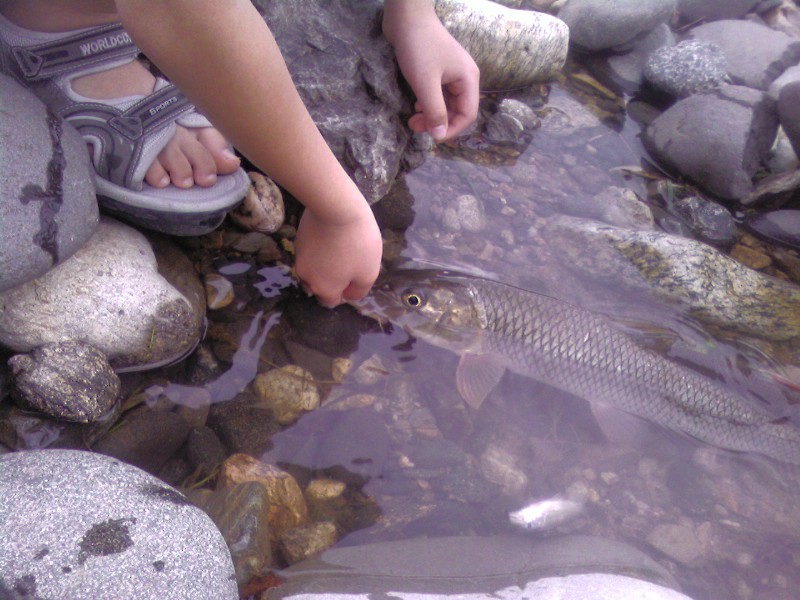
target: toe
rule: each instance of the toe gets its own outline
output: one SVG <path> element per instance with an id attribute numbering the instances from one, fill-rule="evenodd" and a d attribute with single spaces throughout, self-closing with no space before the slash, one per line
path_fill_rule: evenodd
<path id="1" fill-rule="evenodd" d="M 205 187 L 209 187 L 215 184 L 217 179 L 217 167 L 214 158 L 205 146 L 193 135 L 190 135 L 181 141 L 181 148 L 186 158 L 191 166 L 192 176 L 195 184 Z"/>
<path id="2" fill-rule="evenodd" d="M 171 180 L 170 175 L 161 163 L 160 159 L 156 159 L 148 170 L 145 177 L 145 181 L 150 185 L 157 188 L 164 188 L 171 184 Z"/>
<path id="3" fill-rule="evenodd" d="M 203 128 L 197 132 L 197 139 L 207 150 L 212 156 L 216 166 L 216 172 L 219 174 L 230 174 L 236 171 L 240 166 L 240 159 L 231 151 L 229 143 L 219 131 L 213 128 Z"/>
<path id="4" fill-rule="evenodd" d="M 164 170 L 168 173 L 171 183 L 177 187 L 182 188 L 188 188 L 195 184 L 193 166 L 185 151 L 181 133 L 176 131 L 176 135 L 160 153 L 158 159 Z"/>

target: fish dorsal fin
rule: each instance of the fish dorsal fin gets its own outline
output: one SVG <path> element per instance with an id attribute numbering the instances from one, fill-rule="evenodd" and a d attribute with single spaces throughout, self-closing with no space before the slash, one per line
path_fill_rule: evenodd
<path id="1" fill-rule="evenodd" d="M 456 373 L 456 380 L 458 391 L 466 403 L 471 407 L 475 409 L 479 408 L 488 395 L 500 381 L 506 369 L 505 365 L 500 357 L 490 354 L 478 354 L 468 352 L 461 356 Z"/>

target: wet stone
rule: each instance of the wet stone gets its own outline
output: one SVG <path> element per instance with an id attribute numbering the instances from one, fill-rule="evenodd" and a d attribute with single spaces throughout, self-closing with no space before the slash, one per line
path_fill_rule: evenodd
<path id="1" fill-rule="evenodd" d="M 243 482 L 227 488 L 208 493 L 192 494 L 191 499 L 210 516 L 220 531 L 230 549 L 236 573 L 238 588 L 242 591 L 253 578 L 267 576 L 272 566 L 272 553 L 269 522 L 270 504 L 267 488 L 259 482 Z"/>
<path id="2" fill-rule="evenodd" d="M 442 224 L 447 230 L 454 231 L 464 231 L 476 233 L 483 231 L 486 226 L 486 217 L 484 211 L 483 203 L 476 196 L 469 194 L 464 194 L 449 203 L 444 212 L 442 218 Z"/>
<path id="3" fill-rule="evenodd" d="M 728 245 L 734 242 L 737 236 L 737 227 L 730 211 L 716 203 L 702 199 L 696 196 L 691 196 L 684 198 L 676 199 L 673 203 L 673 208 L 677 214 L 689 228 L 695 234 L 702 240 L 715 245 Z"/>
<path id="4" fill-rule="evenodd" d="M 285 532 L 281 537 L 280 544 L 282 554 L 287 563 L 291 565 L 318 554 L 334 545 L 337 540 L 337 532 L 335 523 L 327 521 L 322 521 L 294 528 Z"/>
<path id="5" fill-rule="evenodd" d="M 312 374 L 297 365 L 290 365 L 259 374 L 255 379 L 254 386 L 259 396 L 259 405 L 269 409 L 277 422 L 283 425 L 288 425 L 298 419 L 302 413 L 316 409 L 320 403 L 320 397 Z"/>
<path id="6" fill-rule="evenodd" d="M 675 97 L 684 97 L 716 88 L 727 80 L 727 64 L 724 54 L 716 44 L 699 40 L 687 40 L 674 46 L 661 48 L 652 53 L 647 61 L 644 72 L 645 78 L 656 88 Z"/>
<path id="7" fill-rule="evenodd" d="M 225 459 L 227 455 L 224 447 L 213 430 L 207 427 L 195 427 L 189 433 L 186 443 L 186 458 L 192 470 L 196 472 L 199 477 L 205 477 L 215 472 Z"/>
<path id="8" fill-rule="evenodd" d="M 183 444 L 189 433 L 189 426 L 183 418 L 171 412 L 155 411 L 145 407 L 128 412 L 118 425 L 96 442 L 93 448 L 97 452 L 110 456 L 154 474 L 158 472 Z"/>
<path id="9" fill-rule="evenodd" d="M 680 563 L 687 565 L 693 565 L 702 555 L 702 547 L 692 528 L 686 525 L 678 524 L 660 524 L 655 527 L 647 537 L 647 542 L 654 548 Z"/>
<path id="10" fill-rule="evenodd" d="M 12 397 L 24 407 L 42 412 L 58 419 L 77 422 L 92 422 L 111 410 L 117 399 L 122 384 L 101 351 L 81 342 L 63 342 L 40 346 L 28 355 L 16 355 L 10 359 L 9 364 L 12 370 Z"/>
<path id="11" fill-rule="evenodd" d="M 286 530 L 308 523 L 308 509 L 301 490 L 296 481 L 290 474 L 272 465 L 266 464 L 251 456 L 243 454 L 236 454 L 229 457 L 221 468 L 217 484 L 218 489 L 226 489 L 245 482 L 257 482 L 265 488 L 269 506 L 269 519 L 270 534 L 273 544 L 277 542 Z"/>

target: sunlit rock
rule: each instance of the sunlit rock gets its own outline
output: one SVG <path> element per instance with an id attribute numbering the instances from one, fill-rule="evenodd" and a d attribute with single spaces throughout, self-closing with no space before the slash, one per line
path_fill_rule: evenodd
<path id="1" fill-rule="evenodd" d="M 569 31 L 565 23 L 559 19 L 544 13 L 506 8 L 486 0 L 435 0 L 436 12 L 447 29 L 469 52 L 481 70 L 481 88 L 488 90 L 502 90 L 527 86 L 535 82 L 549 80 L 561 70 L 566 59 L 569 39 Z"/>
<path id="2" fill-rule="evenodd" d="M 159 273 L 156 258 L 148 240 L 133 228 L 108 218 L 102 218 L 96 233 L 74 256 L 39 278 L 0 294 L 0 342 L 17 352 L 28 352 L 39 345 L 74 340 L 86 342 L 104 353 L 114 368 L 155 366 L 173 361 L 188 353 L 197 343 L 201 335 L 204 313 L 195 302 L 180 292 Z M 191 270 L 189 274 L 196 283 L 197 278 Z"/>

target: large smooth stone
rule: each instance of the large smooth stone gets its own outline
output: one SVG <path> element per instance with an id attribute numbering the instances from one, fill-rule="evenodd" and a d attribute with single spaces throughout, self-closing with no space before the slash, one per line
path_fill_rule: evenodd
<path id="1" fill-rule="evenodd" d="M 486 0 L 434 0 L 437 14 L 453 37 L 470 53 L 481 71 L 480 85 L 483 90 L 503 90 L 528 86 L 535 82 L 551 80 L 565 64 L 569 42 L 569 31 L 567 25 L 561 20 L 545 13 L 507 8 Z"/>
<path id="2" fill-rule="evenodd" d="M 784 33 L 751 21 L 729 19 L 717 21 L 693 28 L 688 34 L 688 38 L 714 43 L 721 49 L 726 59 L 728 73 L 733 83 L 762 90 L 766 90 L 774 80 L 788 68 L 797 64 L 800 59 L 800 40 L 795 39 Z"/>
<path id="3" fill-rule="evenodd" d="M 157 261 L 149 242 L 140 232 L 108 217 L 103 217 L 95 234 L 72 258 L 37 279 L 0 294 L 0 342 L 15 351 L 25 353 L 42 344 L 74 340 L 83 341 L 105 353 L 114 368 L 154 367 L 180 358 L 193 349 L 202 334 L 204 311 L 198 307 L 196 298 L 188 298 L 171 285 L 158 271 Z M 196 281 L 197 294 L 202 295 L 202 285 Z"/>
<path id="4" fill-rule="evenodd" d="M 752 178 L 768 153 L 777 132 L 778 120 L 772 101 L 764 94 L 754 89 L 741 86 L 723 85 L 719 90 L 694 95 L 679 101 L 655 119 L 642 136 L 645 147 L 656 160 L 668 168 L 688 178 L 709 192 L 723 199 L 741 199 L 753 190 Z"/>
<path id="5" fill-rule="evenodd" d="M 651 31 L 661 24 L 669 20 L 675 8 L 676 0 L 638 0 L 634 2 L 630 0 L 570 0 L 558 11 L 558 17 L 566 22 L 569 27 L 571 43 L 579 49 L 591 52 L 601 50 L 624 47 L 632 42 L 639 36 Z"/>
<path id="6" fill-rule="evenodd" d="M 0 74 L 0 293 L 40 276 L 75 253 L 92 235 L 98 223 L 98 211 L 93 182 L 84 142 L 76 131 L 53 114 L 30 92 L 9 77 Z"/>
<path id="7" fill-rule="evenodd" d="M 222 536 L 208 516 L 173 488 L 134 467 L 96 453 L 68 450 L 37 450 L 12 453 L 0 456 L 0 487 L 3 491 L 0 514 L 0 598 L 61 598 L 73 600 L 91 600 L 111 598 L 235 600 L 239 597 L 230 555 Z"/>

